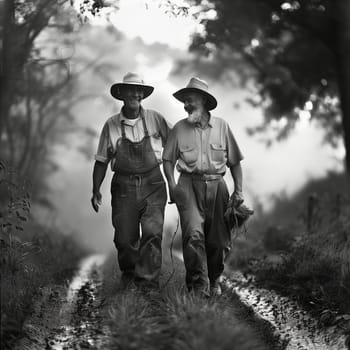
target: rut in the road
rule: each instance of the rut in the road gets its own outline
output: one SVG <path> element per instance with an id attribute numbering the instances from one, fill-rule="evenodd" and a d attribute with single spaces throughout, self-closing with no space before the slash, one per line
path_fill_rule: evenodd
<path id="1" fill-rule="evenodd" d="M 105 260 L 105 256 L 93 255 L 82 261 L 80 269 L 75 277 L 72 281 L 69 287 L 66 299 L 62 306 L 60 314 L 60 327 L 52 332 L 47 339 L 46 350 L 63 349 L 101 348 L 109 330 L 107 328 L 101 329 L 101 318 L 99 311 L 102 302 L 99 289 L 102 282 L 102 277 L 100 267 Z"/>
<path id="2" fill-rule="evenodd" d="M 35 314 L 25 325 L 27 337 L 21 341 L 15 349 L 45 349 L 49 350 L 66 349 L 112 349 L 116 346 L 128 349 L 135 345 L 149 349 L 208 349 L 215 345 L 217 349 L 224 349 L 226 345 L 234 346 L 240 343 L 239 349 L 280 349 L 285 348 L 291 350 L 345 350 L 344 338 L 318 328 L 316 323 L 294 305 L 292 310 L 292 305 L 271 291 L 259 289 L 251 283 L 241 280 L 236 276 L 225 283 L 227 289 L 223 298 L 208 300 L 194 299 L 181 289 L 184 280 L 182 263 L 178 264 L 174 276 L 162 290 L 150 294 L 120 289 L 119 277 L 115 272 L 116 261 L 113 254 L 112 264 L 113 270 L 102 272 L 103 256 L 91 256 L 83 261 L 77 274 L 70 284 L 68 290 L 64 293 L 60 290 L 47 290 L 46 297 L 35 309 Z M 237 297 L 230 296 L 239 295 L 242 302 L 252 307 L 252 312 L 248 317 L 251 321 L 241 317 L 239 311 L 241 302 L 237 302 Z M 165 282 L 172 273 L 172 266 L 166 261 L 163 276 Z M 110 295 L 102 309 L 102 297 L 106 298 L 106 283 L 111 285 Z M 263 324 L 253 313 L 268 321 Z M 271 328 L 276 331 L 275 336 L 271 332 Z M 111 331 L 106 325 L 111 325 Z"/>
<path id="3" fill-rule="evenodd" d="M 101 329 L 99 309 L 101 304 L 100 291 L 99 289 L 102 282 L 102 278 L 100 266 L 104 263 L 105 257 L 98 255 L 93 255 L 83 260 L 77 273 L 71 282 L 67 290 L 60 287 L 51 289 L 47 289 L 42 299 L 38 301 L 33 316 L 24 324 L 24 331 L 26 335 L 15 347 L 16 350 L 27 350 L 45 349 L 47 350 L 62 349 L 103 348 L 103 344 L 107 336 L 108 329 Z"/>
<path id="4" fill-rule="evenodd" d="M 275 330 L 276 334 L 287 343 L 286 350 L 348 350 L 345 344 L 346 338 L 341 328 L 336 326 L 325 328 L 320 327 L 319 323 L 298 305 L 297 303 L 279 295 L 273 291 L 261 288 L 255 286 L 252 279 L 247 279 L 241 273 L 236 272 L 231 274 L 230 278 L 225 280 L 226 287 L 239 296 L 242 302 L 249 306 L 261 317 L 269 322 Z"/>

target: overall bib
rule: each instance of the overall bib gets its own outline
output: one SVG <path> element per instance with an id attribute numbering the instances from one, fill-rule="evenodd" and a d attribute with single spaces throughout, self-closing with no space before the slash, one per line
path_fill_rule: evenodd
<path id="1" fill-rule="evenodd" d="M 118 259 L 120 270 L 125 274 L 135 277 L 135 282 L 146 282 L 158 287 L 162 259 L 161 248 L 164 217 L 164 210 L 167 198 L 165 182 L 151 144 L 151 141 L 143 115 L 142 120 L 144 131 L 144 138 L 138 142 L 133 142 L 126 138 L 124 122 L 121 125 L 122 137 L 118 140 L 116 149 L 114 174 L 111 185 L 112 205 L 112 222 L 115 229 L 114 242 L 118 252 Z"/>

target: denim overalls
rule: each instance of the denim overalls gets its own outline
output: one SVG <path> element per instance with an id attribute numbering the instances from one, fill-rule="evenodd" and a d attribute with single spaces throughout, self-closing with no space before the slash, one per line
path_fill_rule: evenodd
<path id="1" fill-rule="evenodd" d="M 122 137 L 118 140 L 116 149 L 114 174 L 111 185 L 112 205 L 112 222 L 115 229 L 114 243 L 118 251 L 118 260 L 121 271 L 125 274 L 135 277 L 136 282 L 145 282 L 158 286 L 162 259 L 161 248 L 165 206 L 167 197 L 165 183 L 157 160 L 152 147 L 144 116 L 141 116 L 144 130 L 144 138 L 138 142 L 133 142 L 126 138 L 124 122 L 121 125 Z M 142 233 L 140 235 L 140 224 Z"/>

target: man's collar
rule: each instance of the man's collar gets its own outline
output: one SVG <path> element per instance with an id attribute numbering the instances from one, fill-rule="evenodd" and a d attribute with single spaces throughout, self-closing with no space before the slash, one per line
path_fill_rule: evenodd
<path id="1" fill-rule="evenodd" d="M 208 110 L 209 118 L 207 125 L 204 128 L 202 127 L 200 122 L 193 124 L 192 124 L 193 126 L 198 128 L 205 129 L 208 127 L 211 127 L 212 129 L 213 126 L 210 112 Z M 190 124 L 189 121 L 188 123 Z"/>
<path id="2" fill-rule="evenodd" d="M 209 127 L 213 127 L 212 121 L 211 114 L 212 113 L 208 112 L 209 116 L 208 125 Z"/>

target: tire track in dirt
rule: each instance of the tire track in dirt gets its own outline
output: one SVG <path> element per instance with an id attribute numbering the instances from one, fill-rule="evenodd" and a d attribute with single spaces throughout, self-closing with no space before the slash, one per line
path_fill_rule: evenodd
<path id="1" fill-rule="evenodd" d="M 279 295 L 272 290 L 257 287 L 254 283 L 252 278 L 248 279 L 238 272 L 230 274 L 223 282 L 225 288 L 236 294 L 245 305 L 252 308 L 257 315 L 270 323 L 275 332 L 286 344 L 286 350 L 347 350 L 346 342 L 346 338 L 341 327 L 337 326 L 327 327 L 320 327 L 319 322 L 305 311 L 295 302 L 286 297 Z"/>
<path id="2" fill-rule="evenodd" d="M 253 277 L 247 279 L 240 272 L 226 272 L 225 276 L 222 280 L 222 285 L 225 291 L 237 295 L 241 302 L 253 311 L 257 316 L 270 324 L 271 328 L 280 339 L 280 343 L 285 345 L 285 350 L 347 350 L 346 341 L 346 337 L 343 333 L 343 329 L 339 326 L 325 327 L 320 327 L 319 322 L 310 315 L 295 302 L 286 297 L 281 296 L 272 290 L 263 289 L 254 285 L 253 281 Z M 172 251 L 177 260 L 183 261 L 182 253 L 179 251 Z"/>
<path id="3" fill-rule="evenodd" d="M 111 333 L 107 328 L 100 312 L 103 302 L 100 291 L 102 280 L 102 266 L 106 257 L 99 255 L 92 255 L 83 260 L 77 273 L 69 285 L 68 289 L 59 288 L 53 289 L 44 289 L 42 298 L 34 307 L 35 311 L 31 318 L 26 322 L 24 328 L 26 337 L 20 341 L 14 349 L 30 350 L 43 349 L 51 350 L 80 349 L 102 349 L 107 348 Z M 346 350 L 345 339 L 338 328 L 321 329 L 316 321 L 311 317 L 296 304 L 270 290 L 259 288 L 250 280 L 237 273 L 231 274 L 222 283 L 228 294 L 236 295 L 244 305 L 252 310 L 257 317 L 267 322 L 275 332 L 276 336 L 281 339 L 281 343 L 287 344 L 285 348 L 289 350 Z M 171 280 L 167 288 L 179 288 L 183 275 L 182 256 L 181 252 L 173 252 L 176 262 L 168 262 L 166 271 Z M 165 286 L 168 279 L 166 275 L 163 275 Z"/>
<path id="4" fill-rule="evenodd" d="M 91 349 L 102 348 L 108 338 L 109 330 L 105 327 L 101 328 L 101 317 L 99 313 L 102 302 L 100 295 L 100 289 L 102 281 L 102 276 L 101 267 L 105 260 L 105 256 L 99 255 L 92 255 L 83 259 L 75 276 L 70 283 L 68 289 L 59 288 L 47 289 L 40 301 L 37 302 L 34 308 L 34 313 L 31 318 L 27 320 L 24 326 L 24 331 L 26 335 L 15 347 L 16 350 L 37 349 L 53 350 L 84 349 Z"/>
<path id="5" fill-rule="evenodd" d="M 99 314 L 99 308 L 102 304 L 102 300 L 99 296 L 99 291 L 102 281 L 101 270 L 100 268 L 106 257 L 99 255 L 93 255 L 82 261 L 79 272 L 73 279 L 68 289 L 66 300 L 63 304 L 60 312 L 61 326 L 58 331 L 53 333 L 47 340 L 46 350 L 102 348 L 105 339 L 108 333 L 108 329 L 101 329 L 101 318 Z"/>

